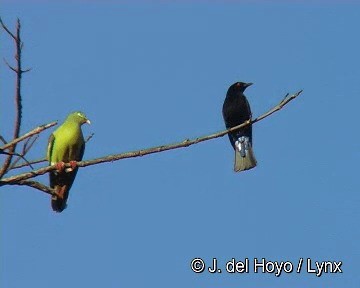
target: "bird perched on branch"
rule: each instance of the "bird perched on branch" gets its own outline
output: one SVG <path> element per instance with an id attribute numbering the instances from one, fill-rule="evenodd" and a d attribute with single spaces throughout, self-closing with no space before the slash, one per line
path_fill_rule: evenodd
<path id="1" fill-rule="evenodd" d="M 82 160 L 85 148 L 85 142 L 81 128 L 82 124 L 86 123 L 90 124 L 90 119 L 89 121 L 83 112 L 75 112 L 70 114 L 69 114 L 64 123 L 59 127 L 50 135 L 48 144 L 47 157 L 50 165 L 56 164 L 57 170 L 50 171 L 50 187 L 54 189 L 56 195 L 53 195 L 51 201 L 52 209 L 57 212 L 61 212 L 66 208 L 66 204 L 70 189 L 76 176 L 78 168 L 76 161 L 80 161 Z M 65 168 L 65 163 L 70 163 L 71 168 Z"/>
<path id="2" fill-rule="evenodd" d="M 227 129 L 237 126 L 251 119 L 252 115 L 249 103 L 247 99 L 243 93 L 247 87 L 251 86 L 253 83 L 236 82 L 228 88 L 222 111 L 225 124 Z M 256 166 L 256 160 L 253 152 L 252 143 L 252 126 L 251 124 L 245 127 L 229 133 L 228 134 L 231 144 L 235 151 L 235 158 L 234 171 L 237 172 L 250 169 Z"/>

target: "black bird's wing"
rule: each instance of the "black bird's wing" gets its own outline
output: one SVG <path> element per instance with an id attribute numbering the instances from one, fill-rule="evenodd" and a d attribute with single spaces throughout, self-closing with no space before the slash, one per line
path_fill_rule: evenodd
<path id="1" fill-rule="evenodd" d="M 228 129 L 239 125 L 252 118 L 252 115 L 249 103 L 245 96 L 241 95 L 241 96 L 235 98 L 230 101 L 225 101 L 223 108 L 223 116 L 226 128 Z M 239 137 L 244 136 L 249 137 L 251 143 L 252 141 L 252 129 L 251 124 L 247 126 L 239 129 L 235 131 L 228 134 L 229 139 L 233 147 L 235 148 L 234 146 Z"/>

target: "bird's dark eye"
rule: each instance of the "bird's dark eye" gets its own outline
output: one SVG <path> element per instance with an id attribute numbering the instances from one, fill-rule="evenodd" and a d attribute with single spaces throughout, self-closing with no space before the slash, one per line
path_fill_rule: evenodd
<path id="1" fill-rule="evenodd" d="M 240 86 L 242 85 L 238 82 L 237 81 L 236 86 L 240 87 L 238 86 Z"/>

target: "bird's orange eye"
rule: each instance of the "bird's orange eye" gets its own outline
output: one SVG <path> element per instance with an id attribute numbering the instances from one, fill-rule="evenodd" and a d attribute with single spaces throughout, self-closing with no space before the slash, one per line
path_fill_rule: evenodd
<path id="1" fill-rule="evenodd" d="M 236 86 L 240 86 L 240 83 L 238 82 L 237 81 Z"/>

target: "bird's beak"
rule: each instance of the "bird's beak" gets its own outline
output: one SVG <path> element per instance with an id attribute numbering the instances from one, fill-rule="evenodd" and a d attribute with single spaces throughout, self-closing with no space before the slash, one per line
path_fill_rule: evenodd
<path id="1" fill-rule="evenodd" d="M 86 122 L 86 123 L 90 125 L 91 123 L 91 121 L 87 119 Z"/>
<path id="2" fill-rule="evenodd" d="M 252 83 L 247 83 L 246 82 L 245 87 L 248 87 L 254 84 Z"/>

